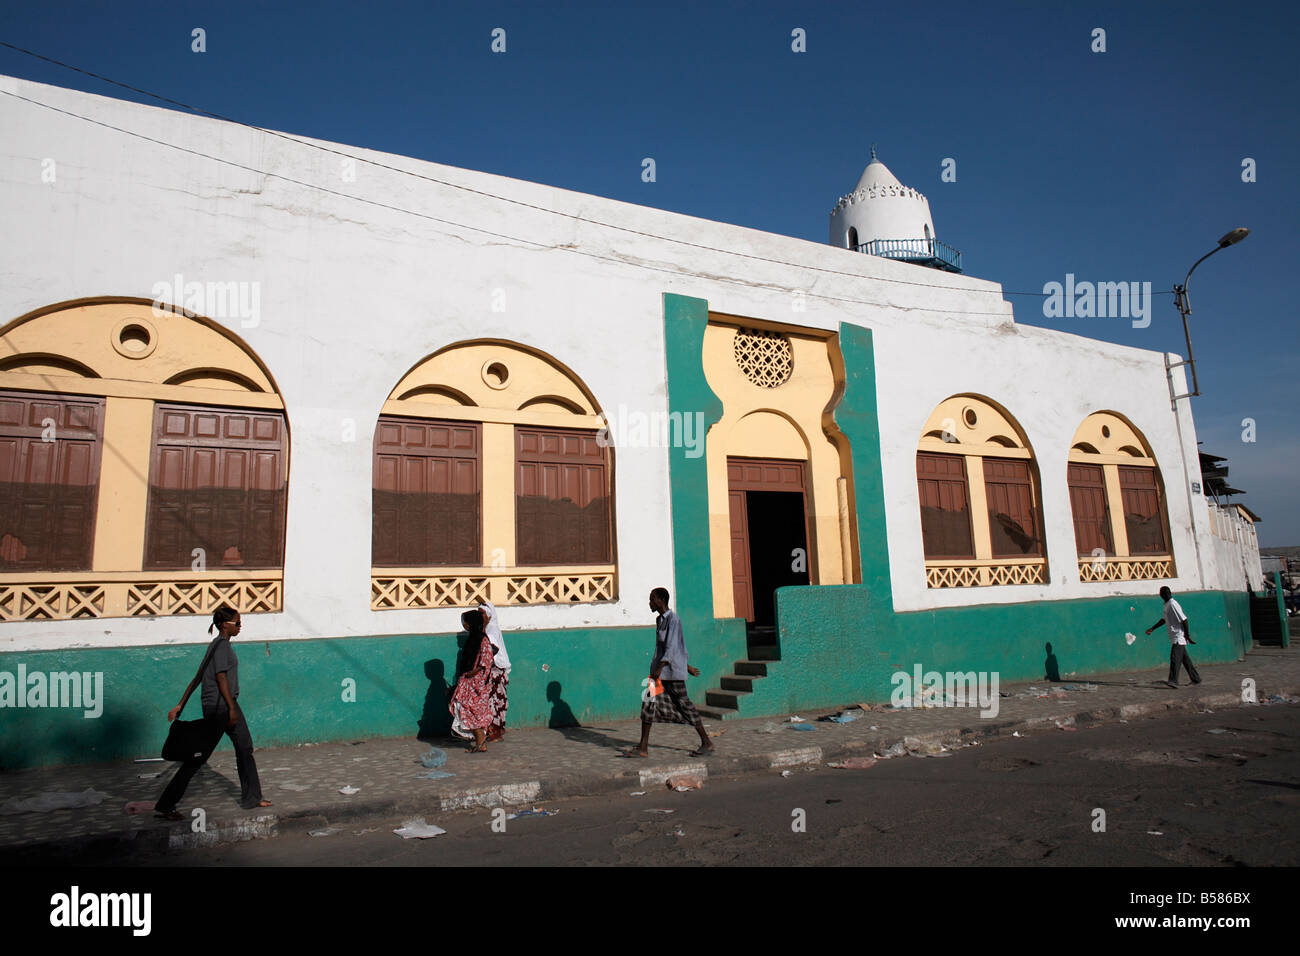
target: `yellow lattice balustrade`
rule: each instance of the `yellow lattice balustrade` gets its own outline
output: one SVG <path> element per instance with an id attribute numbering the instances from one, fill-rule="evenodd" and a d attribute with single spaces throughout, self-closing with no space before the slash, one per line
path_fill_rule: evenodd
<path id="1" fill-rule="evenodd" d="M 614 600 L 614 576 L 610 574 L 572 574 L 568 575 L 537 575 L 512 577 L 507 579 L 507 604 L 582 603 Z"/>
<path id="2" fill-rule="evenodd" d="M 372 574 L 371 610 L 454 607 L 467 607 L 489 600 L 487 577 L 409 575 L 395 576 Z"/>
<path id="3" fill-rule="evenodd" d="M 579 569 L 572 568 L 446 569 L 372 569 L 371 610 L 469 607 L 487 601 L 502 605 L 520 605 L 590 603 L 616 600 L 617 595 L 615 571 L 613 565 Z"/>
<path id="4" fill-rule="evenodd" d="M 1046 559 L 1041 558 L 1026 559 L 1004 559 L 948 561 L 926 561 L 927 585 L 930 588 L 972 587 L 1048 583 Z"/>
<path id="5" fill-rule="evenodd" d="M 1078 563 L 1080 579 L 1084 583 L 1119 581 L 1167 579 L 1177 577 L 1173 558 L 1169 555 L 1155 555 L 1146 557 L 1093 557 L 1081 556 Z"/>
<path id="6" fill-rule="evenodd" d="M 277 571 L 263 575 L 235 577 L 229 574 L 149 574 L 115 572 L 101 573 L 56 573 L 45 576 L 0 575 L 0 622 L 189 615 L 206 615 L 225 603 L 244 613 L 269 613 L 283 610 L 282 578 Z"/>

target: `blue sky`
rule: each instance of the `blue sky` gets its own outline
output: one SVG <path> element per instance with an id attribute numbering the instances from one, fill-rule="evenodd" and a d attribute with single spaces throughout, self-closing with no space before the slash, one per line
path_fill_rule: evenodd
<path id="1" fill-rule="evenodd" d="M 1300 334 L 1289 279 L 1296 270 L 1300 128 L 1294 94 L 1294 42 L 1300 17 L 1295 3 L 681 3 L 627 6 L 605 3 L 80 3 L 49 0 L 0 12 L 0 39 L 244 122 L 489 172 L 821 242 L 835 201 L 853 187 L 874 143 L 894 174 L 929 197 L 938 237 L 963 251 L 966 273 L 1000 282 L 1008 292 L 1040 292 L 1050 280 L 1145 281 L 1167 293 L 1224 232 L 1244 224 L 1252 235 L 1199 267 L 1192 281 L 1192 329 L 1202 396 L 1192 400 L 1202 449 L 1229 458 L 1231 484 L 1245 490 L 1265 545 L 1300 545 L 1300 511 L 1295 490 L 1300 469 Z M 1044 318 L 1040 296 L 1010 295 L 1018 320 L 1143 348 L 1184 352 L 1182 327 L 1170 295 L 1156 294 L 1145 330 L 1119 318 Z M 0 47 L 0 72 L 148 104 L 149 99 Z M 491 53 L 491 30 L 506 29 L 506 53 Z M 641 182 L 642 158 L 656 159 L 656 182 Z M 206 53 L 191 52 L 193 28 L 206 30 Z M 939 179 L 945 158 L 956 160 L 956 183 Z M 791 51 L 794 28 L 806 31 L 806 53 Z M 1245 158 L 1256 160 L 1256 182 L 1241 181 Z M 1094 28 L 1105 29 L 1106 52 L 1092 52 Z M 1255 420 L 1255 442 L 1242 441 L 1246 418 Z"/>

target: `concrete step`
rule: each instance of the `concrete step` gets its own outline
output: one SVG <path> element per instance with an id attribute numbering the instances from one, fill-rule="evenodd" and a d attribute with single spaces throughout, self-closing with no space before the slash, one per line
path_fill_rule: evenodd
<path id="1" fill-rule="evenodd" d="M 711 707 L 726 710 L 739 710 L 739 699 L 744 692 L 720 689 L 706 691 L 706 704 Z"/>
<path id="2" fill-rule="evenodd" d="M 735 662 L 735 675 L 739 675 L 758 677 L 762 677 L 767 676 L 767 663 L 763 661 L 749 660 L 744 660 Z"/>
<path id="3" fill-rule="evenodd" d="M 748 652 L 750 660 L 759 661 L 778 661 L 780 658 L 778 645 L 751 645 Z"/>
<path id="4" fill-rule="evenodd" d="M 735 675 L 721 677 L 721 690 L 734 691 L 745 693 L 751 693 L 753 689 L 752 685 L 755 679 L 761 679 L 756 676 L 744 675 Z"/>
<path id="5" fill-rule="evenodd" d="M 718 720 L 738 719 L 740 715 L 737 711 L 697 705 L 697 711 L 703 719 Z"/>

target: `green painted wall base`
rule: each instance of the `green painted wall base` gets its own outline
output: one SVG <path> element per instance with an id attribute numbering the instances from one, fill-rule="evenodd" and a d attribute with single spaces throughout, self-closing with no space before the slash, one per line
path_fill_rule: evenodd
<path id="1" fill-rule="evenodd" d="M 264 642 L 254 639 L 256 616 L 252 616 L 235 644 L 239 656 L 240 700 L 257 746 L 266 747 L 314 741 L 449 734 L 450 718 L 446 703 L 457 672 L 458 635 L 417 635 Z M 167 732 L 166 712 L 176 704 L 203 657 L 204 645 L 0 653 L 0 671 L 17 675 L 20 663 L 28 674 L 77 671 L 103 674 L 102 714 L 94 719 L 83 716 L 84 708 L 0 708 L 0 769 L 157 756 Z M 512 664 L 507 727 L 556 727 L 635 718 L 654 645 L 654 626 L 518 632 L 505 632 Z M 744 630 L 722 621 L 685 631 L 692 663 L 704 672 L 689 682 L 691 692 L 701 698 L 744 652 Z M 202 713 L 197 690 L 181 718 L 194 720 Z M 346 699 L 350 681 L 355 681 L 355 702 Z"/>

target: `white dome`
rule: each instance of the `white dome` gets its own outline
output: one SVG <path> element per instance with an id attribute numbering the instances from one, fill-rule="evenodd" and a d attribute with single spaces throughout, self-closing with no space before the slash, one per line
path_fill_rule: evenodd
<path id="1" fill-rule="evenodd" d="M 873 149 L 873 158 L 864 170 L 853 192 L 841 198 L 830 215 L 830 244 L 845 248 L 853 248 L 857 245 L 875 240 L 909 240 L 934 238 L 934 230 L 928 200 L 916 190 L 903 185 L 884 164 L 875 158 Z"/>

